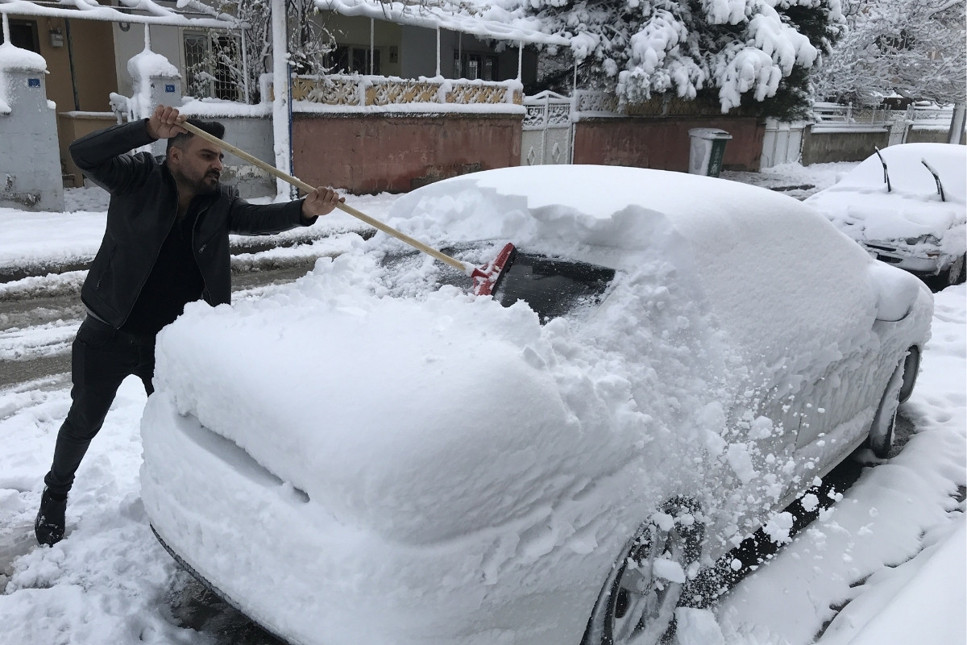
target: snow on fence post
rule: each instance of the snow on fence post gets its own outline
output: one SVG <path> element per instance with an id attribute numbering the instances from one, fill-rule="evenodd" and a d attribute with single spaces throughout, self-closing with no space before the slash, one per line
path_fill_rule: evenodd
<path id="1" fill-rule="evenodd" d="M 45 80 L 47 61 L 39 54 L 13 46 L 10 40 L 6 15 L 3 14 L 4 43 L 0 47 L 0 140 L 3 144 L 0 148 L 0 206 L 11 207 L 35 211 L 62 211 L 64 207 L 64 195 L 58 142 L 55 104 L 47 99 Z"/>

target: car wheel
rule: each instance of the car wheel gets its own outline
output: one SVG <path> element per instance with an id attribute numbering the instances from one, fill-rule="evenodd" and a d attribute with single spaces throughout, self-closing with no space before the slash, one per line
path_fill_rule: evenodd
<path id="1" fill-rule="evenodd" d="M 899 403 L 901 404 L 906 402 L 912 394 L 918 377 L 920 362 L 920 350 L 915 346 L 910 347 L 902 365 L 902 382 L 899 394 Z"/>
<path id="2" fill-rule="evenodd" d="M 653 645 L 669 642 L 671 628 L 688 571 L 698 561 L 704 536 L 704 526 L 695 519 L 699 504 L 691 500 L 676 498 L 665 504 L 660 512 L 642 526 L 626 546 L 603 586 L 588 623 L 582 645 Z"/>
<path id="3" fill-rule="evenodd" d="M 947 285 L 955 285 L 965 282 L 965 265 L 967 265 L 967 255 L 963 255 L 955 260 L 948 268 L 946 276 L 947 276 Z"/>
<path id="4" fill-rule="evenodd" d="M 905 359 L 897 367 L 891 377 L 876 412 L 869 432 L 868 445 L 878 458 L 885 459 L 889 457 L 893 446 L 895 430 L 895 422 L 904 380 Z"/>

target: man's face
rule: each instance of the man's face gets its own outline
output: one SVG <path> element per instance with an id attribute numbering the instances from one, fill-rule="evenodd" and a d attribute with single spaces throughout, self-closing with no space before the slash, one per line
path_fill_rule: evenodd
<path id="1" fill-rule="evenodd" d="M 168 154 L 169 167 L 176 180 L 191 187 L 196 194 L 206 194 L 214 192 L 217 188 L 221 172 L 223 167 L 222 160 L 224 156 L 220 147 L 197 136 L 192 136 L 180 146 L 172 146 Z"/>

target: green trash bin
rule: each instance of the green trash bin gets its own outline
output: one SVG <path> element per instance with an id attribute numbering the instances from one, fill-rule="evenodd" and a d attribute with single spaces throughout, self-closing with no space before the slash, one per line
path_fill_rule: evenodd
<path id="1" fill-rule="evenodd" d="M 726 144 L 732 137 L 729 133 L 723 130 L 710 128 L 694 128 L 689 130 L 690 142 L 689 173 L 716 177 L 720 175 Z"/>

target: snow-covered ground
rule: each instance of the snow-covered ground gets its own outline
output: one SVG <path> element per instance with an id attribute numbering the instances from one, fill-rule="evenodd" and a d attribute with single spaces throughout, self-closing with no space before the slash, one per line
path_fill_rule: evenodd
<path id="1" fill-rule="evenodd" d="M 830 510 L 722 599 L 711 615 L 698 615 L 682 624 L 680 644 L 790 645 L 854 643 L 903 644 L 916 642 L 954 645 L 967 642 L 967 567 L 963 491 L 967 478 L 967 310 L 967 292 L 962 284 L 937 294 L 932 338 L 926 349 L 918 386 L 903 412 L 918 430 L 898 456 L 867 470 Z M 37 548 L 14 560 L 9 571 L 0 571 L 2 642 L 17 645 L 40 643 L 227 643 L 224 637 L 179 626 L 170 608 L 187 580 L 150 532 L 140 497 L 141 439 L 139 425 L 145 398 L 140 382 L 131 378 L 123 384 L 111 413 L 81 468 L 68 510 L 68 538 L 53 548 Z M 27 542 L 58 428 L 69 406 L 69 381 L 61 376 L 0 388 L 0 546 Z M 102 233 L 106 195 L 94 188 L 69 193 L 69 212 L 37 215 L 0 208 L 0 266 L 47 266 L 91 257 Z M 799 198 L 827 186 L 855 164 L 826 164 L 804 168 L 790 164 L 760 174 L 724 173 L 725 178 L 781 188 Z M 69 340 L 79 320 L 37 328 L 0 330 L 0 360 L 12 360 L 26 340 L 40 347 L 53 336 Z M 84 272 L 34 277 L 0 285 L 0 299 L 79 285 Z M 347 243 L 341 234 L 265 254 L 330 254 Z M 348 203 L 378 218 L 387 213 L 394 196 L 350 197 Z M 354 225 L 338 214 L 317 229 L 344 230 Z M 259 298 L 258 290 L 237 295 L 236 299 Z"/>

